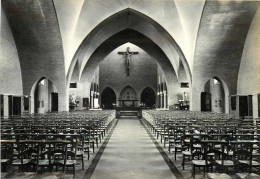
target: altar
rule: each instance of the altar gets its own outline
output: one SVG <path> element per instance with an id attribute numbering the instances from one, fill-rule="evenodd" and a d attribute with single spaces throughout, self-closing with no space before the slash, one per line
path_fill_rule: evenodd
<path id="1" fill-rule="evenodd" d="M 138 101 L 140 100 L 134 99 L 118 99 L 119 105 L 116 109 L 116 118 L 121 118 L 123 116 L 127 116 L 127 117 L 131 116 L 135 116 L 140 119 L 142 118 L 142 108 L 140 107 L 138 107 Z"/>
<path id="2" fill-rule="evenodd" d="M 121 108 L 134 108 L 138 106 L 138 101 L 140 100 L 134 99 L 118 99 L 119 105 Z"/>

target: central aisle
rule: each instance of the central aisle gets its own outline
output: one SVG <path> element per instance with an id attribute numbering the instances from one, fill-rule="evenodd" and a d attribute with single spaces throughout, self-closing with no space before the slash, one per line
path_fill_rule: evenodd
<path id="1" fill-rule="evenodd" d="M 92 179 L 99 179 L 103 178 L 110 179 L 156 179 L 163 178 L 163 179 L 172 178 L 170 179 L 176 178 L 173 174 L 168 166 L 155 146 L 142 125 L 139 120 L 135 119 L 119 119 L 118 123 L 103 153 L 91 178 Z"/>

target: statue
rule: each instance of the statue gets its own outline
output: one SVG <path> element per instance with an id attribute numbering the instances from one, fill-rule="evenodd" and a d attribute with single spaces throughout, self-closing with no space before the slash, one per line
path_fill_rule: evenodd
<path id="1" fill-rule="evenodd" d="M 130 60 L 132 55 L 137 54 L 139 53 L 137 52 L 130 52 L 129 48 L 130 49 L 128 46 L 127 49 L 125 52 L 118 52 L 118 54 L 123 55 L 127 56 L 126 57 L 127 71 L 127 76 L 129 76 L 130 66 Z"/>

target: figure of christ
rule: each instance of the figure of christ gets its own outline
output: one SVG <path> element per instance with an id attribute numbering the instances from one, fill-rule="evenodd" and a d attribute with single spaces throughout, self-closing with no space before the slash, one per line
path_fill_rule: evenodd
<path id="1" fill-rule="evenodd" d="M 130 52 L 129 48 L 130 49 L 128 46 L 127 49 L 125 52 L 118 52 L 118 54 L 123 55 L 127 56 L 126 57 L 127 71 L 127 76 L 129 76 L 130 66 L 130 60 L 132 55 L 135 55 L 139 53 L 137 52 Z"/>

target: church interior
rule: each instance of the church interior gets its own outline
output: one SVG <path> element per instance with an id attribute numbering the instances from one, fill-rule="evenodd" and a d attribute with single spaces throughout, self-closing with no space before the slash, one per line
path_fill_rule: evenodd
<path id="1" fill-rule="evenodd" d="M 260 1 L 255 0 L 98 0 L 1 0 L 0 88 L 1 144 L 1 178 L 59 179 L 80 178 L 138 179 L 145 178 L 213 178 L 260 178 Z"/>

